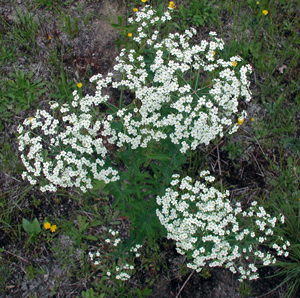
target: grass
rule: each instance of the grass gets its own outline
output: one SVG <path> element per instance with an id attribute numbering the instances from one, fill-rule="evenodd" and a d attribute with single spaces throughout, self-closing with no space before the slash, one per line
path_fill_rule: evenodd
<path id="1" fill-rule="evenodd" d="M 0 105 L 0 165 L 1 169 L 0 212 L 0 259 L 0 288 L 3 294 L 17 293 L 25 277 L 36 280 L 43 275 L 49 277 L 48 293 L 57 294 L 67 293 L 69 284 L 77 297 L 148 297 L 154 284 L 161 276 L 162 272 L 167 276 L 174 276 L 167 264 L 166 251 L 170 252 L 173 247 L 169 244 L 148 243 L 143 250 L 132 284 L 109 279 L 101 273 L 112 264 L 117 267 L 117 257 L 110 246 L 104 243 L 109 234 L 107 229 L 120 227 L 126 238 L 126 227 L 130 224 L 111 209 L 111 197 L 102 197 L 96 192 L 85 198 L 75 190 L 61 191 L 56 194 L 42 194 L 21 180 L 22 165 L 19 159 L 15 135 L 16 125 L 49 99 L 61 102 L 68 100 L 79 81 L 87 85 L 88 76 L 75 77 L 75 68 L 67 57 L 74 54 L 75 39 L 80 37 L 85 26 L 91 29 L 93 17 L 87 13 L 75 14 L 61 1 L 34 0 L 34 5 L 23 11 L 15 4 L 16 17 L 11 19 L 0 16 L 0 66 L 1 78 Z M 300 40 L 300 18 L 297 9 L 297 1 L 242 1 L 214 1 L 205 7 L 195 0 L 188 6 L 184 0 L 175 2 L 178 7 L 178 18 L 185 21 L 174 23 L 174 28 L 181 29 L 193 25 L 204 33 L 212 30 L 221 34 L 228 45 L 228 56 L 239 54 L 253 66 L 252 88 L 254 100 L 249 109 L 249 117 L 242 126 L 240 132 L 232 139 L 225 139 L 218 144 L 218 153 L 213 145 L 207 153 L 207 160 L 232 190 L 247 188 L 247 195 L 261 194 L 260 203 L 270 210 L 278 210 L 286 216 L 287 222 L 276 233 L 288 238 L 291 244 L 290 257 L 279 261 L 275 273 L 283 277 L 281 287 L 287 287 L 286 297 L 296 297 L 300 282 L 299 245 L 300 153 L 299 131 L 300 107 Z M 31 222 L 37 217 L 41 230 L 32 240 L 21 224 L 23 217 Z M 55 24 L 50 30 L 46 24 L 39 23 L 34 16 L 37 11 L 51 13 Z M 88 260 L 88 251 L 99 251 L 105 256 L 102 267 L 95 266 Z M 44 219 L 57 224 L 58 230 L 52 233 L 43 229 Z M 46 57 L 39 75 L 33 70 L 40 54 Z M 124 1 L 124 11 L 140 6 L 140 1 Z M 56 266 L 63 269 L 47 273 L 50 258 L 55 260 Z M 241 289 L 242 293 L 251 293 L 251 284 Z M 157 6 L 164 2 L 152 0 L 150 4 Z M 53 32 L 51 40 L 46 36 L 44 32 Z M 188 275 L 190 271 L 181 273 L 181 278 Z M 121 44 L 128 41 L 120 37 Z M 263 15 L 262 10 L 267 10 L 269 14 Z M 203 160 L 198 155 L 192 158 Z M 76 1 L 69 1 L 71 7 Z M 38 38 L 42 39 L 42 43 L 37 43 Z M 126 256 L 132 262 L 132 257 Z M 220 161 L 219 167 L 215 164 Z"/>

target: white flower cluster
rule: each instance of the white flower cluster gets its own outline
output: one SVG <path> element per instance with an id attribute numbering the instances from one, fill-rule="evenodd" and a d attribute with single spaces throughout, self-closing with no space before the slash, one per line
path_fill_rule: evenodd
<path id="1" fill-rule="evenodd" d="M 121 239 L 119 238 L 114 238 L 116 237 L 120 234 L 119 233 L 118 231 L 115 231 L 111 229 L 109 229 L 109 233 L 112 235 L 113 239 L 108 238 L 106 239 L 105 240 L 106 243 L 112 243 L 112 245 L 116 247 L 121 241 Z"/>
<path id="2" fill-rule="evenodd" d="M 115 278 L 124 281 L 130 279 L 130 273 L 134 270 L 134 266 L 126 263 L 120 266 L 116 266 L 114 270 L 115 272 Z M 90 260 L 95 266 L 102 265 L 100 258 L 101 255 L 99 251 L 95 252 L 89 252 L 88 255 Z M 106 274 L 108 276 L 112 276 L 112 271 L 107 271 Z"/>
<path id="3" fill-rule="evenodd" d="M 141 253 L 139 251 L 140 248 L 142 248 L 142 245 L 138 244 L 137 244 L 129 250 L 131 251 L 129 252 L 133 252 L 134 253 L 136 258 L 139 257 L 140 257 Z"/>
<path id="4" fill-rule="evenodd" d="M 134 268 L 134 266 L 127 263 L 127 264 L 124 265 L 124 264 L 119 267 L 117 266 L 115 270 L 117 273 L 115 277 L 118 279 L 125 281 L 129 279 L 131 277 L 129 273 L 132 273 L 132 271 Z M 135 257 L 136 258 L 140 257 L 139 249 L 143 247 L 141 246 L 143 245 L 137 244 L 134 246 L 130 248 L 132 249 L 128 250 L 132 253 L 134 253 Z M 127 272 L 124 272 L 124 270 L 127 270 Z M 120 271 L 123 270 L 123 272 Z"/>
<path id="5" fill-rule="evenodd" d="M 125 281 L 130 279 L 132 273 L 134 269 L 134 265 L 130 264 L 130 259 L 132 262 L 132 255 L 128 259 L 129 252 L 134 253 L 136 258 L 141 255 L 137 251 L 143 246 L 138 244 L 134 246 L 127 252 L 122 251 L 125 257 L 125 258 L 120 259 L 115 262 L 106 262 L 108 258 L 106 255 L 103 259 L 103 255 L 99 251 L 93 252 L 88 252 L 88 256 L 93 265 L 98 266 L 102 272 L 106 272 L 107 277 L 112 277 L 119 280 Z M 109 237 L 105 239 L 105 243 L 107 243 L 109 247 L 108 251 L 114 251 L 115 249 L 121 241 L 119 237 L 119 232 L 110 228 L 108 231 Z"/>
<path id="6" fill-rule="evenodd" d="M 99 265 L 100 263 L 99 259 L 100 255 L 101 255 L 99 251 L 98 251 L 94 253 L 93 252 L 89 252 L 88 254 L 89 258 L 93 263 L 95 265 Z"/>
<path id="7" fill-rule="evenodd" d="M 277 217 L 272 217 L 261 207 L 257 207 L 255 202 L 244 212 L 239 203 L 232 205 L 228 198 L 229 192 L 223 193 L 213 187 L 208 186 L 214 179 L 207 170 L 200 173 L 200 180 L 193 183 L 190 177 L 180 179 L 179 175 L 173 175 L 173 180 L 170 187 L 166 189 L 165 195 L 157 198 L 157 202 L 160 207 L 157 211 L 157 215 L 161 223 L 168 231 L 167 237 L 176 241 L 177 251 L 181 254 L 187 254 L 190 261 L 187 267 L 200 271 L 206 265 L 213 267 L 223 266 L 230 269 L 234 273 L 240 273 L 240 280 L 258 278 L 257 268 L 252 260 L 261 259 L 264 265 L 275 264 L 276 257 L 262 250 L 257 246 L 267 242 L 273 234 L 273 230 L 277 221 Z M 288 256 L 287 247 L 289 243 L 279 239 L 283 245 L 274 244 L 273 248 L 277 250 L 277 255 Z"/>
<path id="8" fill-rule="evenodd" d="M 223 136 L 224 131 L 234 124 L 232 115 L 240 113 L 238 109 L 239 100 L 244 97 L 249 102 L 251 98 L 247 76 L 251 71 L 251 65 L 236 67 L 242 59 L 238 56 L 231 57 L 229 61 L 221 59 L 221 53 L 224 48 L 224 42 L 216 36 L 214 32 L 210 33 L 211 41 L 202 40 L 199 44 L 193 45 L 190 41 L 196 33 L 195 29 L 186 30 L 183 34 L 170 34 L 162 40 L 159 31 L 152 27 L 156 23 L 160 24 L 171 18 L 169 11 L 161 17 L 155 16 L 155 11 L 147 5 L 142 11 L 137 13 L 135 17 L 130 19 L 131 23 L 137 26 L 137 37 L 133 38 L 139 50 L 130 49 L 130 50 L 123 49 L 117 60 L 118 64 L 113 68 L 123 75 L 123 80 L 112 83 L 115 88 L 119 87 L 128 89 L 135 93 L 134 107 L 130 106 L 123 109 L 118 115 L 122 120 L 125 133 L 118 133 L 118 146 L 128 143 L 134 148 L 140 147 L 144 148 L 152 140 L 158 141 L 168 138 L 175 144 L 181 145 L 181 152 L 185 153 L 189 149 L 195 150 L 199 144 L 207 144 L 218 136 Z M 152 35 L 147 34 L 150 27 L 152 31 Z M 233 130 L 237 129 L 237 124 Z"/>
<path id="9" fill-rule="evenodd" d="M 119 267 L 117 265 L 116 270 L 117 273 L 118 271 L 118 274 L 116 274 L 116 279 L 123 280 L 121 281 L 125 281 L 129 279 L 130 279 L 131 276 L 128 273 L 123 271 L 123 272 L 120 270 L 126 270 L 130 272 L 134 269 L 134 266 L 132 265 L 126 264 L 124 265 L 123 265 Z"/>
<path id="10" fill-rule="evenodd" d="M 97 120 L 93 121 L 91 113 L 88 113 L 91 106 L 86 104 L 88 100 L 88 96 L 79 101 L 79 97 L 76 91 L 73 92 L 74 100 L 72 104 L 79 102 L 81 109 L 77 113 L 67 114 L 72 108 L 66 103 L 60 109 L 61 117 L 55 118 L 46 111 L 42 110 L 37 110 L 35 116 L 25 120 L 22 126 L 18 127 L 19 138 L 19 149 L 22 153 L 21 158 L 27 170 L 22 175 L 23 179 L 27 179 L 33 185 L 39 181 L 41 176 L 46 178 L 49 183 L 40 187 L 41 191 L 56 191 L 58 187 L 70 187 L 74 186 L 79 188 L 84 192 L 93 188 L 93 180 L 102 180 L 106 183 L 118 180 L 119 178 L 118 172 L 110 166 L 106 166 L 108 151 L 104 143 L 104 135 L 100 134 L 100 130 L 107 120 L 101 121 Z M 101 100 L 95 96 L 91 101 L 98 104 Z M 59 104 L 55 103 L 50 108 L 57 109 Z M 25 129 L 27 126 L 31 130 Z M 97 85 L 100 86 L 99 80 Z"/>

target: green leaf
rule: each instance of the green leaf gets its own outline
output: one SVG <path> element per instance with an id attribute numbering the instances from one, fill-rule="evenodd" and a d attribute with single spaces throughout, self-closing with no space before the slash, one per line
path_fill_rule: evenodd
<path id="1" fill-rule="evenodd" d="M 88 240 L 97 241 L 98 239 L 98 238 L 92 235 L 88 235 L 83 237 Z"/>
<path id="2" fill-rule="evenodd" d="M 147 158 L 151 159 L 162 160 L 171 160 L 171 157 L 164 154 L 147 154 Z"/>
<path id="3" fill-rule="evenodd" d="M 24 218 L 23 217 L 22 224 L 22 225 L 24 229 L 29 235 L 33 236 L 37 236 L 41 231 L 41 229 L 39 221 L 35 218 L 32 223 Z"/>
<path id="4" fill-rule="evenodd" d="M 93 183 L 93 190 L 96 191 L 103 187 L 105 184 L 106 183 L 102 180 L 94 180 Z"/>
<path id="5" fill-rule="evenodd" d="M 113 225 L 120 225 L 121 223 L 121 221 L 114 221 L 110 223 Z"/>

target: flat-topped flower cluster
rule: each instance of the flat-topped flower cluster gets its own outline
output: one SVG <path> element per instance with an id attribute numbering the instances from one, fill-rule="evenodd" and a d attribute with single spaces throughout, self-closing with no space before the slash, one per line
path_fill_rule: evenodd
<path id="1" fill-rule="evenodd" d="M 21 157 L 26 169 L 22 176 L 32 184 L 41 183 L 41 191 L 56 191 L 58 187 L 78 187 L 84 192 L 92 188 L 96 179 L 109 183 L 120 179 L 117 170 L 112 167 L 112 155 L 107 144 L 115 145 L 116 150 L 121 150 L 125 147 L 138 148 L 146 148 L 151 141 L 158 142 L 164 139 L 176 144 L 183 154 L 190 150 L 194 150 L 201 144 L 207 145 L 218 136 L 223 136 L 225 131 L 233 132 L 237 130 L 236 117 L 245 117 L 245 112 L 239 110 L 239 101 L 244 98 L 248 102 L 251 98 L 247 76 L 252 71 L 249 65 L 242 65 L 240 57 L 234 56 L 227 60 L 221 58 L 225 43 L 214 32 L 210 32 L 210 41 L 203 40 L 194 44 L 193 39 L 196 33 L 195 29 L 186 30 L 183 34 L 171 33 L 163 37 L 158 31 L 171 19 L 172 9 L 160 15 L 149 6 L 145 6 L 128 21 L 138 29 L 133 34 L 131 48 L 122 50 L 116 61 L 113 74 L 109 73 L 105 78 L 100 74 L 94 76 L 89 80 L 97 85 L 95 94 L 81 97 L 74 90 L 72 103 L 51 103 L 52 114 L 43 110 L 38 110 L 35 116 L 25 120 L 19 128 L 19 148 L 22 153 Z M 109 112 L 97 113 L 100 104 L 112 105 L 106 88 L 123 90 L 127 88 L 134 96 L 132 102 L 123 107 L 121 100 L 119 106 Z"/>
<path id="2" fill-rule="evenodd" d="M 22 126 L 19 127 L 19 150 L 25 152 L 21 154 L 21 158 L 27 170 L 22 175 L 23 179 L 27 179 L 33 185 L 41 182 L 40 191 L 56 191 L 58 186 L 63 187 L 78 187 L 84 192 L 88 189 L 93 188 L 93 180 L 102 180 L 108 183 L 118 179 L 118 172 L 111 167 L 105 167 L 105 158 L 108 152 L 103 142 L 103 138 L 96 137 L 101 126 L 100 120 L 92 123 L 91 114 L 84 113 L 64 115 L 70 110 L 67 103 L 60 108 L 61 116 L 56 118 L 43 110 L 38 110 L 32 119 L 26 119 L 22 125 L 31 127 L 28 131 Z M 55 110 L 59 104 L 55 104 L 50 107 Z M 47 182 L 39 180 L 42 176 Z"/>
<path id="3" fill-rule="evenodd" d="M 120 113 L 126 133 L 121 134 L 118 145 L 130 144 L 132 148 L 145 147 L 152 140 L 158 141 L 169 138 L 171 142 L 180 146 L 182 154 L 189 150 L 195 150 L 200 143 L 207 145 L 218 136 L 223 136 L 224 131 L 230 127 L 232 132 L 237 130 L 237 124 L 232 127 L 236 120 L 231 116 L 239 114 L 245 115 L 245 111 L 238 111 L 239 100 L 243 99 L 250 101 L 249 83 L 247 76 L 251 71 L 251 65 L 242 65 L 239 70 L 235 68 L 242 59 L 238 56 L 231 57 L 227 62 L 221 58 L 224 47 L 223 39 L 217 38 L 215 32 L 210 33 L 210 42 L 203 40 L 194 46 L 191 42 L 196 34 L 196 30 L 192 28 L 182 33 L 168 34 L 167 38 L 162 38 L 158 30 L 153 29 L 149 39 L 149 28 L 146 24 L 150 19 L 150 24 L 161 23 L 171 19 L 169 11 L 159 18 L 152 9 L 147 7 L 128 21 L 137 26 L 137 35 L 133 39 L 139 46 L 129 50 L 123 49 L 120 55 L 117 59 L 118 63 L 114 68 L 124 76 L 121 81 L 113 83 L 113 86 L 129 89 L 135 94 L 135 103 L 123 109 Z"/>
<path id="4" fill-rule="evenodd" d="M 276 260 L 275 256 L 262 249 L 262 245 L 274 234 L 274 229 L 278 219 L 267 213 L 263 207 L 258 207 L 257 202 L 253 201 L 248 209 L 243 211 L 240 203 L 232 204 L 228 198 L 229 191 L 221 192 L 209 184 L 215 180 L 207 171 L 201 171 L 199 180 L 193 182 L 191 177 L 180 178 L 178 174 L 174 174 L 170 187 L 166 189 L 165 195 L 156 199 L 158 204 L 157 215 L 161 223 L 168 231 L 167 238 L 175 240 L 177 251 L 181 254 L 187 254 L 189 261 L 187 266 L 199 272 L 204 266 L 229 268 L 234 273 L 240 273 L 240 280 L 258 278 L 257 268 L 254 264 L 256 259 L 260 259 L 264 265 L 274 264 Z M 279 238 L 277 243 L 272 244 L 278 256 L 288 256 L 287 249 L 289 242 Z M 279 220 L 284 223 L 284 216 Z"/>

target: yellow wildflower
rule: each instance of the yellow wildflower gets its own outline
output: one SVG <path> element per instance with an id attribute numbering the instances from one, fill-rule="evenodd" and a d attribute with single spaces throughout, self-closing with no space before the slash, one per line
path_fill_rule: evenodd
<path id="1" fill-rule="evenodd" d="M 50 36 L 48 36 L 48 40 L 50 40 L 51 42 L 52 38 L 51 36 Z"/>
<path id="2" fill-rule="evenodd" d="M 43 225 L 46 230 L 51 228 L 51 224 L 49 222 L 45 222 L 44 225 Z"/>
<path id="3" fill-rule="evenodd" d="M 82 83 L 78 82 L 80 83 L 77 83 L 77 87 L 80 88 L 82 87 Z"/>
<path id="4" fill-rule="evenodd" d="M 262 13 L 266 16 L 268 14 L 268 10 L 263 10 Z"/>
<path id="5" fill-rule="evenodd" d="M 140 0 L 144 3 L 148 0 Z"/>
<path id="6" fill-rule="evenodd" d="M 240 116 L 237 121 L 239 125 L 242 125 L 244 123 L 245 119 L 244 118 L 240 118 Z"/>
<path id="7" fill-rule="evenodd" d="M 231 62 L 234 68 L 235 67 L 236 67 L 238 63 L 236 62 L 238 61 L 233 61 Z"/>
<path id="8" fill-rule="evenodd" d="M 53 234 L 56 230 L 57 228 L 57 226 L 56 225 L 51 225 L 50 230 Z"/>
<path id="9" fill-rule="evenodd" d="M 253 122 L 256 120 L 252 117 L 251 120 Z"/>
<path id="10" fill-rule="evenodd" d="M 172 9 L 175 9 L 176 7 L 175 3 L 173 2 L 175 1 L 171 1 L 170 0 L 169 5 L 168 7 Z"/>
<path id="11" fill-rule="evenodd" d="M 260 2 L 258 1 L 256 2 L 257 6 Z"/>
<path id="12" fill-rule="evenodd" d="M 213 55 L 217 54 L 215 53 L 217 52 L 213 51 Z"/>
<path id="13" fill-rule="evenodd" d="M 138 10 L 138 8 L 133 8 L 133 12 L 137 12 Z"/>
<path id="14" fill-rule="evenodd" d="M 31 122 L 29 123 L 32 123 L 32 121 L 34 118 L 35 117 L 30 117 L 27 119 Z"/>
<path id="15" fill-rule="evenodd" d="M 132 37 L 132 33 L 130 32 L 126 35 L 128 35 L 128 37 Z"/>

